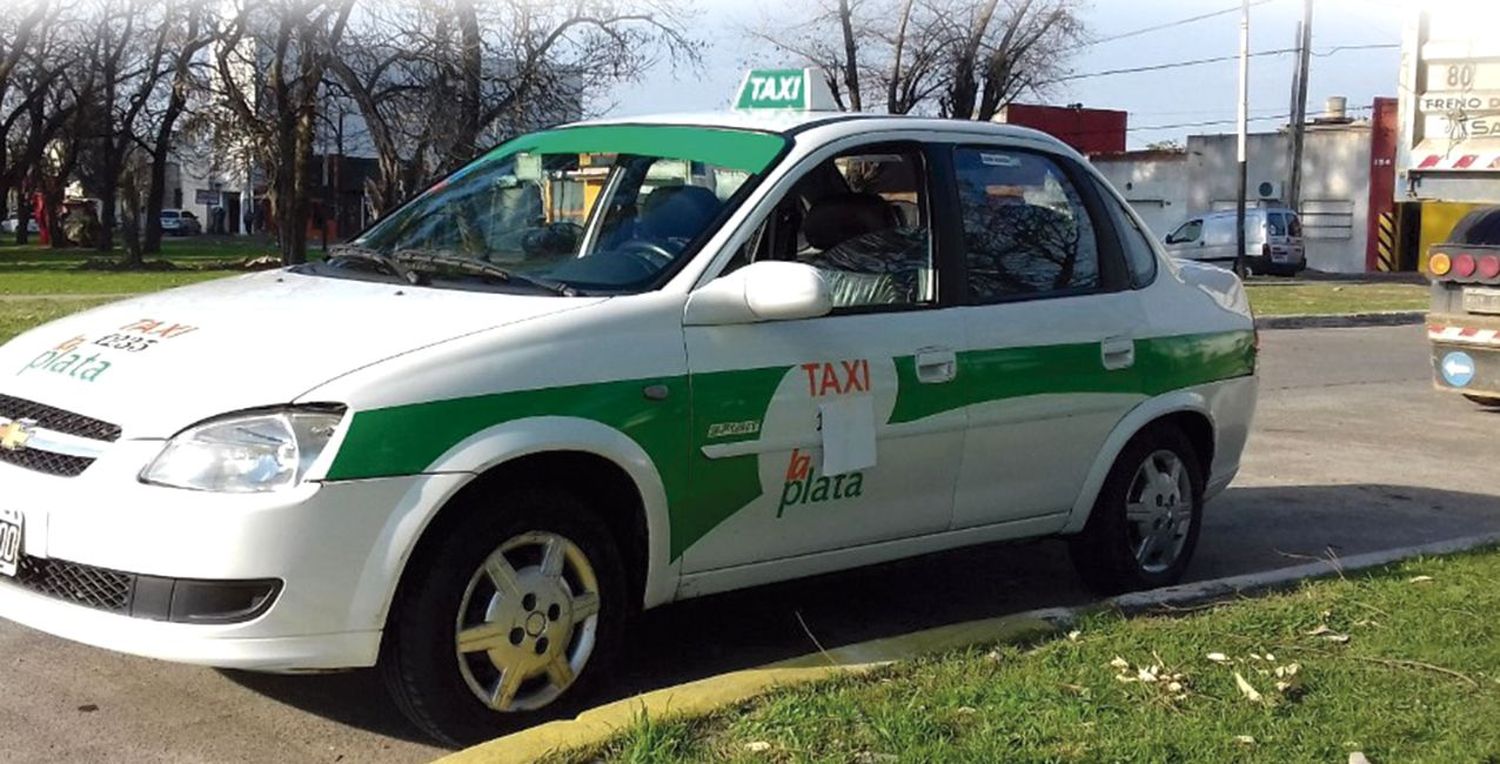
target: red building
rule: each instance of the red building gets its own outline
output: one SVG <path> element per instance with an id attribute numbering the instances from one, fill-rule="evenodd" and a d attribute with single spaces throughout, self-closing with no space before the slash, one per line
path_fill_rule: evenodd
<path id="1" fill-rule="evenodd" d="M 1085 155 L 1122 152 L 1126 149 L 1127 111 L 1085 108 L 1078 104 L 1061 107 L 1012 103 L 1002 108 L 994 121 L 1032 128 L 1052 135 Z"/>

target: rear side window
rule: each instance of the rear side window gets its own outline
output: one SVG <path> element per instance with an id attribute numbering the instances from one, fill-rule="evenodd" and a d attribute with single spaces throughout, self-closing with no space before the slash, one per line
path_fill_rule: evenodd
<path id="1" fill-rule="evenodd" d="M 1066 174 L 1050 159 L 1042 155 L 1000 148 L 956 148 L 955 157 L 969 294 L 973 301 L 983 303 L 1021 297 L 1088 290 L 1099 287 L 1099 255 L 1095 231 L 1080 196 Z"/>
<path id="2" fill-rule="evenodd" d="M 1105 188 L 1099 188 L 1098 193 L 1109 210 L 1130 270 L 1130 279 L 1132 287 L 1139 288 L 1149 285 L 1155 279 L 1158 263 L 1151 236 L 1138 224 L 1136 219 L 1119 199 L 1112 192 Z"/>

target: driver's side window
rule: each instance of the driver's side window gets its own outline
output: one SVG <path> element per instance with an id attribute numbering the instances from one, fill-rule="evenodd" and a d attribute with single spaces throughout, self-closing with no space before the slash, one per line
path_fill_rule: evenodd
<path id="1" fill-rule="evenodd" d="M 936 301 L 936 283 L 927 195 L 926 171 L 919 148 L 904 144 L 860 148 L 824 161 L 804 175 L 752 237 L 730 268 L 760 259 L 803 262 L 819 269 L 832 290 L 834 309 L 877 309 L 883 306 L 916 306 Z"/>
<path id="2" fill-rule="evenodd" d="M 1179 243 L 1190 243 L 1197 240 L 1200 236 L 1202 231 L 1202 220 L 1195 219 L 1184 223 L 1167 237 L 1166 243 L 1172 244 Z"/>

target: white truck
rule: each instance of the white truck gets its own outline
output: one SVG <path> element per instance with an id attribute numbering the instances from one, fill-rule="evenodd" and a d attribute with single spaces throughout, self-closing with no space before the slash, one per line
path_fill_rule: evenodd
<path id="1" fill-rule="evenodd" d="M 1396 200 L 1461 202 L 1482 205 L 1463 218 L 1441 244 L 1432 245 L 1427 269 L 1432 279 L 1432 303 L 1428 323 L 1436 387 L 1460 394 L 1484 406 L 1500 406 L 1500 37 L 1483 32 L 1500 20 L 1500 8 L 1483 2 L 1432 2 L 1413 12 L 1403 36 L 1399 94 L 1400 136 L 1397 160 Z"/>

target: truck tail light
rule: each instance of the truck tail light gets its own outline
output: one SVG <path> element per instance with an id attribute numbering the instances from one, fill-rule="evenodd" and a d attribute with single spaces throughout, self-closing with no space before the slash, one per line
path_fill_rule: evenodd
<path id="1" fill-rule="evenodd" d="M 1468 253 L 1463 253 L 1453 259 L 1453 272 L 1457 277 L 1465 279 L 1472 277 L 1476 270 L 1477 264 L 1473 255 Z"/>
<path id="2" fill-rule="evenodd" d="M 1481 278 L 1488 281 L 1493 280 L 1500 276 L 1500 256 L 1492 255 L 1487 255 L 1479 259 L 1478 267 L 1478 271 Z"/>
<path id="3" fill-rule="evenodd" d="M 1447 276 L 1452 269 L 1452 260 L 1448 254 L 1441 252 L 1436 252 L 1429 257 L 1428 268 L 1429 272 L 1432 276 L 1441 278 Z"/>

